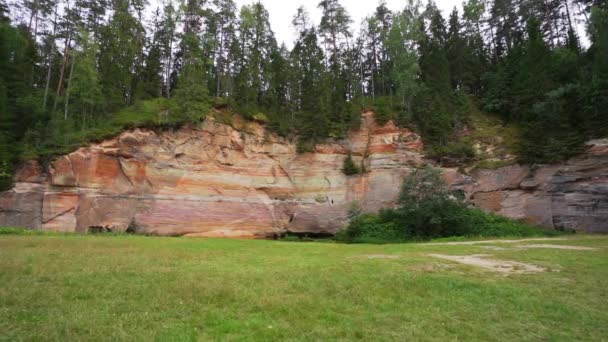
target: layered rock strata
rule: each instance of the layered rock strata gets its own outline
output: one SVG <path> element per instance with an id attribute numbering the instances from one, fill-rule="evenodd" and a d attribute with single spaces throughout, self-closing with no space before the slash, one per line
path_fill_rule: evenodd
<path id="1" fill-rule="evenodd" d="M 360 128 L 343 140 L 317 145 L 312 153 L 298 154 L 292 141 L 270 133 L 257 123 L 244 123 L 235 118 L 232 125 L 217 123 L 211 117 L 200 125 L 162 132 L 138 129 L 126 132 L 115 138 L 79 150 L 57 159 L 46 168 L 33 161 L 23 165 L 17 174 L 15 188 L 0 194 L 0 225 L 21 226 L 50 231 L 86 232 L 93 228 L 107 228 L 117 232 L 135 228 L 139 233 L 179 236 L 223 237 L 268 237 L 286 232 L 318 234 L 332 234 L 345 224 L 348 207 L 356 200 L 367 212 L 394 205 L 403 177 L 414 168 L 427 163 L 422 154 L 423 146 L 420 136 L 391 122 L 385 125 L 376 125 L 372 113 L 364 113 Z M 563 165 L 545 166 L 534 169 L 524 166 L 513 166 L 495 170 L 478 170 L 466 176 L 453 169 L 445 169 L 446 180 L 455 188 L 463 190 L 472 203 L 485 210 L 549 227 L 594 232 L 608 232 L 608 144 L 600 141 L 591 145 L 588 153 Z M 347 176 L 342 172 L 343 163 L 348 153 L 367 170 L 363 175 Z"/>

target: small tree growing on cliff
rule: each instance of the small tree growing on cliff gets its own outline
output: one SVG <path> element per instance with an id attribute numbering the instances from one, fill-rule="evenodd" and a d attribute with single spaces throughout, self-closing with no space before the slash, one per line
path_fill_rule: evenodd
<path id="1" fill-rule="evenodd" d="M 349 152 L 345 160 L 344 161 L 343 167 L 343 171 L 347 176 L 359 174 L 361 173 L 361 169 L 356 165 L 352 157 L 352 153 Z"/>

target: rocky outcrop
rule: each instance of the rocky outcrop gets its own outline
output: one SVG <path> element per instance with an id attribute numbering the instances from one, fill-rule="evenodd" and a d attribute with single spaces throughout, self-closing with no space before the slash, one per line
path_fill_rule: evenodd
<path id="1" fill-rule="evenodd" d="M 82 149 L 53 161 L 46 174 L 36 162 L 26 163 L 18 173 L 15 189 L 0 195 L 0 225 L 25 226 L 43 230 L 85 232 L 92 227 L 106 227 L 116 231 L 124 231 L 130 226 L 144 233 L 166 235 L 241 237 L 269 236 L 287 231 L 306 233 L 333 233 L 343 225 L 347 210 L 353 201 L 358 201 L 368 211 L 391 205 L 398 193 L 401 180 L 410 168 L 422 162 L 422 143 L 420 137 L 407 129 L 398 128 L 392 123 L 382 126 L 376 125 L 370 112 L 363 115 L 362 128 L 351 133 L 347 139 L 316 146 L 314 153 L 298 154 L 294 142 L 269 133 L 257 123 L 242 123 L 235 117 L 233 126 L 216 123 L 211 117 L 198 127 L 187 127 L 171 132 L 158 132 L 137 129 L 96 145 Z M 346 177 L 341 170 L 347 153 L 352 153 L 355 162 L 364 164 L 369 172 L 363 175 Z"/>
<path id="2" fill-rule="evenodd" d="M 403 177 L 414 168 L 426 163 L 422 154 L 423 146 L 419 135 L 390 123 L 382 126 L 375 123 L 371 112 L 362 116 L 361 129 L 352 132 L 346 139 L 318 145 L 312 153 L 298 154 L 292 141 L 270 133 L 257 123 L 244 123 L 234 117 L 232 125 L 220 124 L 210 118 L 200 125 L 162 132 L 136 129 L 104 142 L 84 148 L 57 159 L 47 169 L 34 162 L 25 163 L 18 172 L 14 189 L 0 194 L 0 225 L 21 226 L 54 231 L 85 232 L 93 228 L 107 228 L 117 231 L 132 229 L 149 234 L 212 237 L 266 237 L 286 232 L 332 234 L 344 225 L 348 208 L 356 200 L 365 210 L 372 211 L 393 205 L 398 195 Z M 549 227 L 608 233 L 605 223 L 608 217 L 608 143 L 595 142 L 588 153 L 561 166 L 545 166 L 534 169 L 523 166 L 513 166 L 496 170 L 478 170 L 467 176 L 454 169 L 445 169 L 446 180 L 455 188 L 463 191 L 472 203 L 483 209 Z M 350 152 L 356 162 L 365 166 L 366 174 L 347 177 L 341 170 L 344 160 Z"/>
<path id="3" fill-rule="evenodd" d="M 608 233 L 608 140 L 597 140 L 587 143 L 587 152 L 560 165 L 546 165 L 534 167 L 516 165 L 494 170 L 478 170 L 473 172 L 469 181 L 456 185 L 465 190 L 471 202 L 476 206 L 485 210 L 505 216 L 524 220 L 544 227 L 593 233 Z"/>

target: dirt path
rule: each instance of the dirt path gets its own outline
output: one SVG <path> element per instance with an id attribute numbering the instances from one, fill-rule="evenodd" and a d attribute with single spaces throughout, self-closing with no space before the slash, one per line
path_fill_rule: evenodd
<path id="1" fill-rule="evenodd" d="M 542 244 L 532 244 L 528 245 L 520 245 L 516 246 L 516 248 L 523 249 L 549 249 L 570 250 L 583 250 L 588 251 L 597 250 L 596 248 L 579 246 L 562 245 Z"/>
<path id="2" fill-rule="evenodd" d="M 424 245 L 431 246 L 452 245 L 470 245 L 483 244 L 504 243 L 511 244 L 524 242 L 545 241 L 564 241 L 568 239 L 562 238 L 529 238 L 531 239 L 507 240 L 490 240 L 470 241 L 454 242 L 432 243 L 421 244 Z"/>
<path id="3" fill-rule="evenodd" d="M 547 270 L 542 267 L 534 265 L 511 261 L 499 260 L 487 258 L 491 255 L 479 254 L 481 255 L 456 256 L 437 254 L 429 254 L 429 256 L 468 265 L 480 267 L 489 270 L 505 274 L 541 273 Z"/>

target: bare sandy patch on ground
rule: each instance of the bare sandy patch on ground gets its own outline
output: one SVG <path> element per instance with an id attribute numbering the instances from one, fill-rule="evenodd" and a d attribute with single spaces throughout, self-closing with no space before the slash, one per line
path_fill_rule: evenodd
<path id="1" fill-rule="evenodd" d="M 478 248 L 495 251 L 510 251 L 530 249 L 548 249 L 569 250 L 592 251 L 598 250 L 596 248 L 580 246 L 563 245 L 543 244 L 531 244 L 529 245 L 516 245 L 511 247 L 489 246 L 481 246 Z"/>
<path id="2" fill-rule="evenodd" d="M 481 254 L 477 255 L 457 256 L 437 254 L 429 254 L 429 256 L 468 265 L 480 267 L 489 270 L 505 274 L 537 273 L 546 271 L 546 269 L 539 266 L 512 261 L 489 259 L 490 255 Z"/>
<path id="3" fill-rule="evenodd" d="M 526 249 L 550 249 L 571 250 L 582 250 L 589 251 L 598 250 L 595 248 L 580 246 L 563 245 L 541 244 L 531 244 L 529 245 L 522 245 L 516 246 L 517 248 Z"/>
<path id="4" fill-rule="evenodd" d="M 545 241 L 564 241 L 567 239 L 561 238 L 532 238 L 530 239 L 508 240 L 491 240 L 469 241 L 446 242 L 440 243 L 427 243 L 422 245 L 432 246 L 449 245 L 468 245 L 485 244 L 504 243 L 511 244 L 524 242 Z"/>

